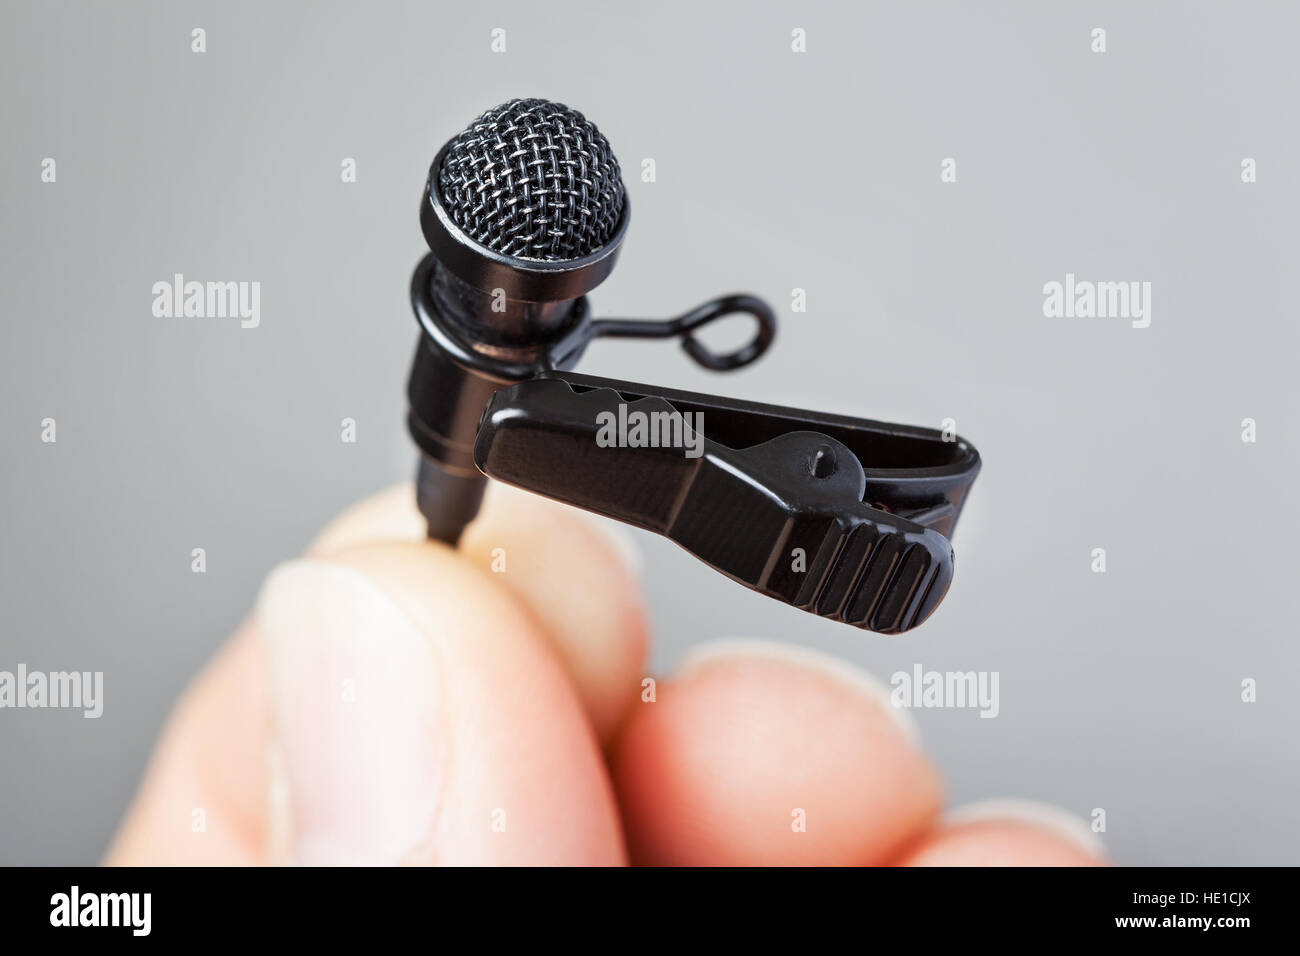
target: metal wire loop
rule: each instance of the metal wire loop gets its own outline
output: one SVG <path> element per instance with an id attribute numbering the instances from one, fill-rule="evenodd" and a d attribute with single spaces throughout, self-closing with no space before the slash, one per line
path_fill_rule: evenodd
<path id="1" fill-rule="evenodd" d="M 680 337 L 683 350 L 699 365 L 713 371 L 733 370 L 749 364 L 761 356 L 773 342 L 776 330 L 776 316 L 766 302 L 749 294 L 735 294 L 718 298 L 702 304 L 682 315 L 668 320 L 620 319 L 600 319 L 592 323 L 592 337 L 641 338 L 665 338 Z M 753 316 L 757 323 L 757 333 L 748 343 L 730 352 L 718 353 L 707 348 L 692 333 L 707 324 L 739 312 Z"/>

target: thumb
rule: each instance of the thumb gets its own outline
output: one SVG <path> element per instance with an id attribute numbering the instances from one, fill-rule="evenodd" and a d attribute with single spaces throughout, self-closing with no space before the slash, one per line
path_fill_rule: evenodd
<path id="1" fill-rule="evenodd" d="M 274 734 L 271 825 L 275 857 L 311 864 L 447 863 L 451 864 L 618 863 L 624 859 L 612 792 L 593 733 L 570 682 L 534 623 L 501 587 L 444 548 L 425 544 L 369 544 L 328 559 L 292 562 L 268 578 L 256 615 L 268 651 Z"/>
<path id="2" fill-rule="evenodd" d="M 613 863 L 624 859 L 611 789 L 588 719 L 551 636 L 526 600 L 446 547 L 425 543 L 364 543 L 366 534 L 355 534 L 351 542 L 283 566 L 269 576 L 254 614 L 184 694 L 167 725 L 144 782 L 105 860 L 110 864 L 389 863 Z"/>

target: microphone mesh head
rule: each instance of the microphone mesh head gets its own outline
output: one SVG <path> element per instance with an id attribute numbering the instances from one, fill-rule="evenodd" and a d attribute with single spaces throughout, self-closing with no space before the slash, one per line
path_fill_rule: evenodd
<path id="1" fill-rule="evenodd" d="M 460 229 L 483 246 L 509 257 L 549 261 L 577 259 L 595 252 L 608 242 L 620 222 L 625 200 L 620 168 L 604 135 L 580 113 L 560 104 L 541 99 L 516 99 L 483 113 L 450 143 L 435 178 L 445 210 Z"/>

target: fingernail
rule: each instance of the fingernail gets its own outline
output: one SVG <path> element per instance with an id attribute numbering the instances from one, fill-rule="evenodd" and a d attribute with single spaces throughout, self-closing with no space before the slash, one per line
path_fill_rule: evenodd
<path id="1" fill-rule="evenodd" d="M 271 802 L 286 818 L 278 827 L 291 861 L 306 865 L 396 865 L 427 839 L 433 827 L 448 741 L 440 707 L 437 660 L 430 642 L 403 610 L 364 574 L 343 566 L 305 559 L 280 566 L 267 579 L 258 602 L 256 617 L 269 654 L 275 735 Z"/>
<path id="2" fill-rule="evenodd" d="M 950 811 L 945 817 L 945 822 L 952 825 L 997 821 L 1022 823 L 1046 829 L 1069 841 L 1090 854 L 1100 857 L 1105 855 L 1103 842 L 1086 821 L 1058 806 L 1031 800 L 1007 798 L 998 798 L 978 802 Z"/>
<path id="3" fill-rule="evenodd" d="M 916 722 L 906 710 L 893 705 L 889 689 L 871 674 L 846 661 L 810 648 L 759 639 L 723 639 L 697 645 L 689 650 L 681 659 L 680 670 L 684 673 L 709 663 L 721 660 L 757 658 L 777 661 L 821 672 L 843 686 L 878 705 L 888 714 L 912 744 L 919 745 L 920 735 Z"/>

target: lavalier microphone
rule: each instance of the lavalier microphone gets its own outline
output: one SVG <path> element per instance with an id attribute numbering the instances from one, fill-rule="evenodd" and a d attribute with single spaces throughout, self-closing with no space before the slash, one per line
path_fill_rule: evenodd
<path id="1" fill-rule="evenodd" d="M 410 297 L 422 330 L 409 380 L 409 430 L 421 452 L 416 497 L 432 538 L 454 544 L 477 512 L 489 477 L 665 535 L 736 582 L 821 616 L 884 633 L 904 632 L 922 622 L 944 597 L 952 576 L 951 532 L 981 464 L 971 444 L 938 431 L 797 410 L 572 373 L 588 344 L 597 337 L 677 338 L 693 361 L 716 372 L 743 367 L 763 354 L 775 335 L 776 317 L 764 300 L 745 294 L 720 297 L 671 320 L 595 319 L 586 295 L 609 275 L 628 227 L 630 208 L 619 165 L 604 135 L 579 112 L 545 99 L 516 99 L 484 113 L 439 151 L 429 172 L 419 212 L 430 253 L 415 268 Z M 718 354 L 693 335 L 707 322 L 744 312 L 756 321 L 755 337 L 736 351 Z"/>

